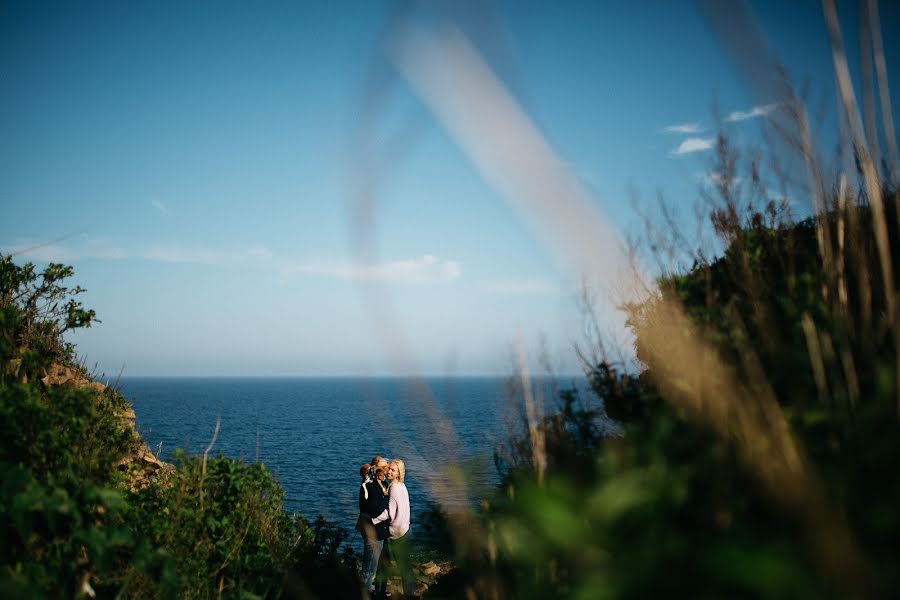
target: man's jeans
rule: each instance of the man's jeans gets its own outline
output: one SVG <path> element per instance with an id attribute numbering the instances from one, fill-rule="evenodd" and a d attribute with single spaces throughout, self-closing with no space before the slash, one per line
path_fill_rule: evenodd
<path id="1" fill-rule="evenodd" d="M 361 575 L 361 584 L 365 592 L 369 592 L 373 583 L 377 568 L 384 544 L 383 540 L 372 539 L 367 537 L 363 532 L 363 555 Z"/>

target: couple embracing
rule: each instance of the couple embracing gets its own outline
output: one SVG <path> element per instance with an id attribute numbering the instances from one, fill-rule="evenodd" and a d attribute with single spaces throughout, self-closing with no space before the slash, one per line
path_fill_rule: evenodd
<path id="1" fill-rule="evenodd" d="M 386 558 L 395 562 L 399 568 L 405 596 L 411 597 L 414 591 L 414 583 L 410 553 L 410 514 L 409 495 L 405 483 L 405 466 L 402 460 L 396 459 L 389 461 L 380 456 L 375 456 L 370 463 L 362 466 L 360 473 L 363 480 L 359 490 L 359 503 L 360 513 L 356 528 L 362 535 L 364 547 L 361 577 L 362 588 L 372 596 L 386 594 L 387 579 L 384 568 L 378 568 L 383 551 Z"/>

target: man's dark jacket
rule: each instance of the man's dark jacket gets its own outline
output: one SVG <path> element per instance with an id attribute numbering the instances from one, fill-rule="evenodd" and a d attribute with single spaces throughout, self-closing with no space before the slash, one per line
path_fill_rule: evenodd
<path id="1" fill-rule="evenodd" d="M 365 534 L 365 530 L 369 530 L 369 527 L 373 527 L 377 540 L 383 540 L 389 538 L 389 532 L 390 518 L 372 526 L 371 519 L 378 516 L 388 508 L 389 496 L 383 492 L 377 481 L 369 481 L 365 483 L 365 488 L 367 492 L 367 498 L 362 485 L 360 486 L 358 502 L 359 500 L 360 518 L 357 524 L 357 529 L 361 531 Z"/>

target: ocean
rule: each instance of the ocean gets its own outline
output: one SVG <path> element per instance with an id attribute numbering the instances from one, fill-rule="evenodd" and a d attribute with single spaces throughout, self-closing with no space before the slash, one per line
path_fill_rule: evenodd
<path id="1" fill-rule="evenodd" d="M 201 454 L 210 443 L 218 419 L 221 427 L 211 453 L 264 463 L 286 490 L 285 508 L 313 518 L 319 514 L 350 530 L 356 524 L 359 467 L 376 455 L 404 459 L 414 525 L 430 502 L 450 507 L 465 504 L 475 506 L 500 481 L 493 459 L 495 449 L 506 439 L 511 427 L 521 423 L 521 398 L 511 399 L 506 377 L 407 378 L 203 377 L 123 377 L 119 382 L 119 390 L 133 403 L 138 430 L 149 447 L 167 461 L 177 448 Z M 546 377 L 533 379 L 532 386 L 543 398 L 546 411 L 554 410 L 557 387 L 584 386 L 583 379 Z M 465 477 L 465 486 L 447 489 L 444 467 L 459 466 Z"/>

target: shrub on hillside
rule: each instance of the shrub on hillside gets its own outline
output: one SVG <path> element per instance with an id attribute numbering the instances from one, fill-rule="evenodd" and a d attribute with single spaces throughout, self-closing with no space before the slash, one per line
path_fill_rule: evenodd
<path id="1" fill-rule="evenodd" d="M 130 519 L 137 533 L 172 557 L 178 582 L 178 596 L 182 598 L 231 597 L 293 597 L 298 589 L 301 596 L 313 593 L 327 596 L 338 591 L 346 598 L 358 593 L 355 574 L 356 557 L 347 543 L 348 533 L 320 516 L 311 523 L 299 513 L 288 513 L 283 509 L 284 491 L 262 464 L 232 460 L 220 455 L 215 457 L 190 456 L 180 451 L 175 456 L 176 468 L 130 498 Z M 123 592 L 126 597 L 156 597 L 159 593 L 153 579 L 139 576 L 129 581 Z"/>
<path id="2" fill-rule="evenodd" d="M 821 597 L 879 595 L 900 587 L 900 556 L 893 541 L 900 537 L 900 477 L 892 466 L 900 460 L 895 336 L 887 316 L 879 253 L 872 233 L 873 213 L 864 195 L 855 201 L 835 201 L 829 213 L 794 224 L 772 204 L 761 212 L 733 205 L 713 215 L 726 249 L 720 258 L 662 278 L 655 295 L 626 308 L 644 371 L 634 376 L 603 363 L 590 367 L 588 381 L 597 400 L 622 424 L 625 436 L 608 438 L 593 424 L 594 413 L 565 400 L 562 409 L 510 444 L 514 457 L 503 484 L 483 515 L 484 547 L 462 553 L 455 592 L 497 597 L 624 597 L 676 594 L 709 596 Z M 659 354 L 685 352 L 676 339 L 657 336 L 652 329 L 671 316 L 670 306 L 679 306 L 704 344 L 720 357 L 743 390 L 721 387 L 717 396 L 696 400 L 708 390 L 692 386 L 712 374 L 680 377 L 660 369 Z M 804 484 L 772 474 L 770 460 L 779 428 L 778 414 L 783 416 Z M 900 260 L 896 190 L 884 189 L 891 256 Z M 535 436 L 541 437 L 546 471 L 542 478 L 533 458 Z M 695 407 L 721 407 L 725 422 Z M 770 418 L 768 428 L 755 429 L 744 422 L 748 414 L 764 424 Z M 774 407 L 764 408 L 763 397 L 773 399 Z"/>
<path id="3" fill-rule="evenodd" d="M 74 596 L 87 590 L 100 578 L 115 577 L 122 567 L 122 555 L 141 568 L 156 569 L 159 557 L 147 549 L 139 549 L 125 518 L 126 498 L 116 485 L 120 477 L 115 464 L 134 449 L 137 441 L 121 415 L 127 404 L 117 392 L 90 387 L 44 385 L 40 380 L 49 364 L 62 361 L 72 367 L 72 348 L 60 337 L 67 329 L 89 325 L 95 315 L 73 299 L 83 289 L 65 287 L 62 281 L 71 275 L 71 268 L 52 264 L 39 275 L 32 265 L 16 266 L 8 256 L 0 259 L 0 440 L 0 471 L 4 485 L 0 489 L 0 589 L 6 597 Z"/>
<path id="4" fill-rule="evenodd" d="M 86 290 L 79 286 L 68 287 L 63 283 L 75 273 L 72 267 L 52 262 L 40 273 L 31 262 L 21 266 L 14 264 L 11 256 L 0 256 L 0 323 L 2 330 L 0 337 L 0 352 L 4 357 L 4 367 L 8 366 L 8 360 L 24 360 L 23 367 L 41 368 L 51 361 L 64 362 L 74 362 L 74 346 L 64 341 L 63 334 L 72 329 L 90 327 L 96 320 L 95 310 L 85 309 L 77 297 Z"/>
<path id="5" fill-rule="evenodd" d="M 262 464 L 248 464 L 220 456 L 209 459 L 178 453 L 175 468 L 164 468 L 141 490 L 129 491 L 118 465 L 141 444 L 124 416 L 128 405 L 118 392 L 91 383 L 62 336 L 68 329 L 89 326 L 96 316 L 74 298 L 84 290 L 63 285 L 73 269 L 52 263 L 40 274 L 30 263 L 20 267 L 6 257 L 0 258 L 0 498 L 0 596 L 21 598 L 74 597 L 87 593 L 105 597 L 163 598 L 252 597 L 326 597 L 334 591 L 347 598 L 357 594 L 355 555 L 346 543 L 348 533 L 321 517 L 311 524 L 301 515 L 283 511 L 283 490 Z M 76 374 L 77 384 L 52 385 L 41 381 L 51 365 L 62 365 Z"/>

